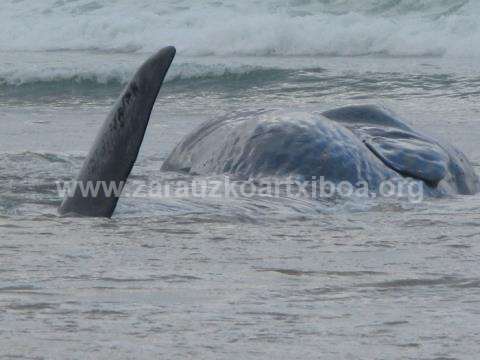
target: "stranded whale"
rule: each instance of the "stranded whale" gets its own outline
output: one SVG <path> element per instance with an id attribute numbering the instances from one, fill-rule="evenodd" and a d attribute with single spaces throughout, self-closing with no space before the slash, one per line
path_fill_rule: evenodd
<path id="1" fill-rule="evenodd" d="M 244 111 L 206 122 L 181 141 L 172 152 L 162 166 L 162 170 L 187 172 L 193 174 L 217 174 L 224 173 L 246 178 L 254 178 L 282 176 L 295 176 L 305 179 L 322 177 L 333 182 L 349 181 L 352 185 L 365 180 L 371 189 L 376 189 L 382 181 L 401 177 L 423 181 L 428 195 L 437 196 L 453 194 L 474 194 L 480 190 L 479 180 L 466 156 L 453 146 L 438 141 L 418 132 L 386 110 L 373 106 L 349 106 L 325 112 L 310 113 L 298 111 L 272 110 Z M 142 65 L 125 89 L 100 131 L 77 178 L 77 182 L 113 182 L 120 186 L 126 181 L 138 154 L 154 103 L 169 67 L 175 55 L 174 47 L 168 47 L 161 50 Z M 82 194 L 78 187 L 73 194 L 67 194 L 58 211 L 62 214 L 74 214 L 84 216 L 111 217 L 118 201 L 116 196 L 101 191 L 95 196 Z"/>
<path id="2" fill-rule="evenodd" d="M 253 112 L 245 112 L 206 122 L 181 141 L 163 164 L 162 170 L 184 171 L 193 174 L 211 174 L 226 173 L 245 178 L 292 176 L 308 179 L 322 177 L 329 181 L 337 182 L 346 181 L 354 185 L 363 180 L 368 183 L 370 189 L 377 189 L 381 182 L 390 179 L 405 177 L 423 181 L 429 195 L 472 194 L 479 190 L 478 179 L 471 165 L 463 153 L 448 144 L 444 144 L 418 132 L 385 110 L 374 106 L 349 106 L 325 112 L 308 112 L 277 110 L 260 110 Z"/>

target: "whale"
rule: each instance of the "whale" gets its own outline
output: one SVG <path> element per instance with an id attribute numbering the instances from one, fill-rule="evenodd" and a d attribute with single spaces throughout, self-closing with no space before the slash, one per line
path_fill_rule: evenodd
<path id="1" fill-rule="evenodd" d="M 294 177 L 306 180 L 321 177 L 328 181 L 336 183 L 344 181 L 354 184 L 366 181 L 369 189 L 376 190 L 386 180 L 405 178 L 421 181 L 429 195 L 436 196 L 455 194 L 475 194 L 479 189 L 478 178 L 471 164 L 461 151 L 450 145 L 436 140 L 413 129 L 389 111 L 373 105 L 355 105 L 322 112 L 275 109 L 264 109 L 240 112 L 206 122 L 186 137 L 176 146 L 163 164 L 162 171 L 180 171 L 192 174 L 230 174 L 242 179 L 251 179 L 279 177 Z"/>
<path id="2" fill-rule="evenodd" d="M 470 195 L 480 191 L 479 179 L 467 157 L 457 148 L 414 129 L 406 122 L 389 110 L 375 105 L 353 105 L 326 111 L 311 111 L 288 109 L 254 109 L 242 110 L 209 120 L 195 129 L 177 144 L 163 163 L 161 170 L 181 172 L 196 175 L 226 174 L 242 179 L 253 179 L 291 177 L 306 179 L 323 178 L 334 183 L 346 181 L 352 184 L 367 182 L 369 189 L 377 189 L 387 180 L 409 179 L 421 182 L 429 196 Z M 169 46 L 162 49 L 152 56 L 141 66 L 123 91 L 101 128 L 76 179 L 76 183 L 101 182 L 114 183 L 121 190 L 125 184 L 138 155 L 154 104 L 176 52 L 175 47 Z M 121 194 L 109 192 L 102 188 L 95 194 L 82 193 L 78 187 L 71 193 L 67 193 L 59 209 L 60 214 L 65 216 L 112 217 Z"/>

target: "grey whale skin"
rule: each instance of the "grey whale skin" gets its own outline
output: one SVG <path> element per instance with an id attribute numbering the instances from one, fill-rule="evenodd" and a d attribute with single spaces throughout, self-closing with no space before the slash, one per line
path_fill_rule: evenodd
<path id="1" fill-rule="evenodd" d="M 136 160 L 150 117 L 158 93 L 176 52 L 174 47 L 169 46 L 162 49 L 147 60 L 139 69 L 125 88 L 101 128 L 75 181 L 83 183 L 103 181 L 107 183 L 123 184 L 127 179 Z M 83 196 L 78 186 L 72 195 L 67 193 L 59 209 L 60 215 L 71 215 L 95 217 L 111 217 L 119 198 L 100 190 L 96 196 Z"/>
<path id="2" fill-rule="evenodd" d="M 311 112 L 276 110 L 261 110 L 238 113 L 206 122 L 181 141 L 163 164 L 162 170 L 188 172 L 192 174 L 232 174 L 245 179 L 251 178 L 285 176 L 299 177 L 307 181 L 322 176 L 327 180 L 335 182 L 347 181 L 353 184 L 367 180 L 370 189 L 377 190 L 382 181 L 406 177 L 424 181 L 427 195 L 436 196 L 455 194 L 475 194 L 479 189 L 478 177 L 464 154 L 450 145 L 441 143 L 416 131 L 384 109 L 371 105 L 343 107 L 325 112 Z"/>
<path id="3" fill-rule="evenodd" d="M 405 177 L 424 181 L 427 196 L 436 196 L 463 194 L 474 194 L 480 190 L 479 180 L 472 166 L 463 153 L 451 145 L 442 143 L 416 131 L 388 111 L 375 106 L 362 106 L 350 106 L 323 112 L 308 112 L 272 109 L 268 110 L 242 111 L 206 122 L 186 137 L 176 146 L 162 166 L 163 171 L 180 171 L 192 174 L 229 174 L 243 178 L 250 178 L 294 176 L 309 180 L 315 177 L 335 182 L 348 181 L 353 184 L 367 180 L 370 189 L 377 189 L 382 181 Z M 138 154 L 154 103 L 169 67 L 175 55 L 175 48 L 168 47 L 161 50 L 143 64 L 126 87 L 100 131 L 77 178 L 77 182 L 102 181 L 122 184 L 126 181 Z M 97 196 L 83 196 L 77 188 L 72 197 L 67 194 L 59 210 L 60 214 L 111 218 L 119 198 L 100 191 Z"/>

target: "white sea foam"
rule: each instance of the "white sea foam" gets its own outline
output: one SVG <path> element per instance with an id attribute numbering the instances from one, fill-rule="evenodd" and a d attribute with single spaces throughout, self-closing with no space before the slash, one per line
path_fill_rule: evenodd
<path id="1" fill-rule="evenodd" d="M 126 82 L 145 55 L 167 44 L 175 44 L 180 54 L 167 79 L 189 78 L 247 73 L 259 68 L 272 67 L 267 63 L 260 67 L 252 61 L 233 62 L 233 57 L 275 57 L 275 69 L 279 58 L 285 58 L 281 67 L 295 69 L 301 63 L 295 60 L 288 64 L 288 58 L 292 56 L 352 56 L 380 54 L 384 56 L 422 56 L 476 58 L 480 55 L 480 7 L 480 3 L 466 0 L 401 0 L 395 1 L 363 0 L 335 0 L 327 1 L 293 0 L 240 1 L 224 0 L 214 2 L 137 0 L 49 0 L 23 1 L 5 0 L 0 3 L 0 84 L 22 84 L 34 82 L 65 81 Z M 205 61 L 206 56 L 215 58 L 213 62 Z"/>
<path id="2" fill-rule="evenodd" d="M 0 85 L 26 85 L 34 83 L 43 83 L 68 82 L 80 84 L 90 82 L 98 84 L 119 83 L 125 84 L 131 77 L 141 62 L 145 60 L 145 55 L 128 56 L 111 54 L 103 56 L 97 54 L 60 52 L 35 54 L 34 58 L 26 62 L 23 58 L 27 54 L 16 52 L 8 55 L 11 59 L 17 57 L 18 61 L 4 62 L 0 61 Z M 236 61 L 222 62 L 218 60 L 207 59 L 203 61 L 177 61 L 168 73 L 166 81 L 217 77 L 243 75 L 253 72 L 267 70 L 269 66 L 249 64 Z M 291 68 L 276 64 L 276 69 Z"/>
<path id="3" fill-rule="evenodd" d="M 472 45 L 480 43 L 480 5 L 477 1 L 457 0 L 407 0 L 389 1 L 367 0 L 340 0 L 315 2 L 306 0 L 283 0 L 259 2 L 255 0 L 203 2 L 188 0 L 184 1 L 128 0 L 38 0 L 34 1 L 3 1 L 0 7 L 0 50 L 50 50 L 69 49 L 80 50 L 91 49 L 128 52 L 150 52 L 165 44 L 175 44 L 183 54 L 192 56 L 205 55 L 359 55 L 379 53 L 395 56 L 415 56 L 434 55 L 457 56 L 480 56 L 480 48 Z"/>

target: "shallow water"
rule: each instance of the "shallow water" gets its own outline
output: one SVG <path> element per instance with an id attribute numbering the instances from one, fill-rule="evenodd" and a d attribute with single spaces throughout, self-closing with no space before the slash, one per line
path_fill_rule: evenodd
<path id="1" fill-rule="evenodd" d="M 182 358 L 463 359 L 477 359 L 480 315 L 480 196 L 459 196 L 414 204 L 401 200 L 347 200 L 328 202 L 294 198 L 122 198 L 113 220 L 59 218 L 55 211 L 61 200 L 54 181 L 69 180 L 76 174 L 97 131 L 124 83 L 150 50 L 141 36 L 110 32 L 120 49 L 106 49 L 87 36 L 67 39 L 54 50 L 46 36 L 44 42 L 18 37 L 18 48 L 8 48 L 0 35 L 0 355 L 6 358 L 150 358 Z M 478 62 L 465 48 L 460 57 L 449 56 L 451 48 L 444 43 L 446 52 L 397 57 L 401 52 L 352 57 L 313 55 L 295 48 L 280 54 L 260 52 L 199 54 L 196 47 L 184 41 L 153 112 L 145 141 L 130 179 L 166 183 L 193 178 L 184 175 L 160 172 L 161 164 L 179 139 L 206 119 L 240 109 L 295 107 L 310 110 L 329 109 L 340 105 L 373 103 L 388 107 L 413 126 L 452 143 L 464 151 L 479 172 L 480 80 Z M 450 9 L 422 1 L 423 8 L 413 11 L 403 1 L 388 10 L 372 10 L 373 2 L 363 2 L 361 16 L 373 16 L 378 23 L 401 11 L 403 21 L 420 16 L 435 16 Z M 106 2 L 99 1 L 79 10 L 94 16 L 81 21 L 104 22 Z M 341 2 L 321 2 L 321 11 L 340 22 Z M 84 2 L 64 2 L 50 10 L 70 14 Z M 180 17 L 172 17 L 175 28 L 167 42 L 183 39 Z M 466 15 L 461 10 L 439 21 L 453 22 Z M 12 1 L 9 11 L 28 11 Z M 314 3 L 304 2 L 310 12 Z M 47 0 L 37 6 L 51 6 Z"/>

